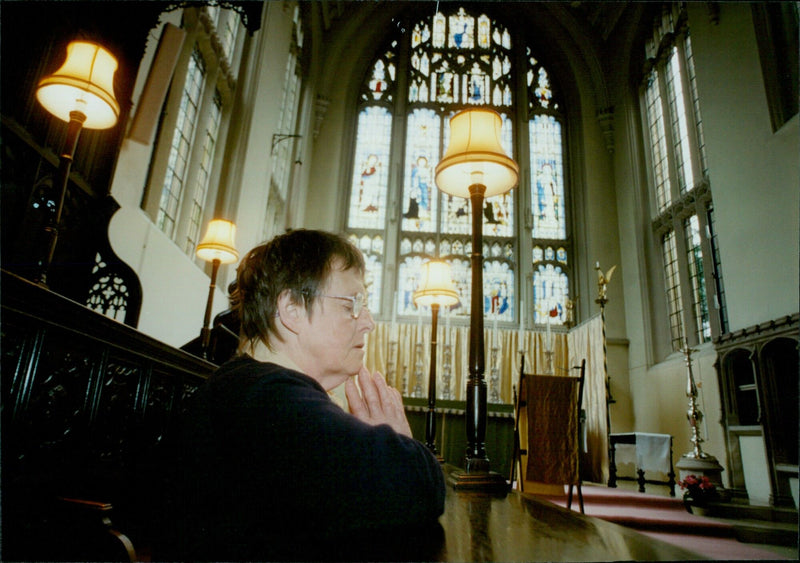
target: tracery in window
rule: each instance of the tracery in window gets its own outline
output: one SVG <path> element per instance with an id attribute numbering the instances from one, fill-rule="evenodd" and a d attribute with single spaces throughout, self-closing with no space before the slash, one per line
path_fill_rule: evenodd
<path id="1" fill-rule="evenodd" d="M 394 48 L 390 48 L 374 62 L 370 75 L 367 81 L 366 88 L 362 88 L 362 92 L 361 97 L 362 101 L 382 101 L 390 103 L 393 99 L 395 82 L 396 67 L 394 62 L 395 56 Z"/>
<path id="2" fill-rule="evenodd" d="M 562 118 L 557 100 L 559 96 L 546 69 L 527 52 L 533 62 L 516 72 L 529 72 L 529 100 L 521 103 L 530 110 L 521 114 L 514 113 L 515 53 L 509 28 L 488 13 L 474 12 L 469 5 L 456 6 L 402 25 L 411 32 L 389 37 L 369 66 L 360 90 L 352 179 L 346 224 L 353 241 L 379 236 L 396 237 L 397 248 L 388 248 L 368 264 L 370 279 L 380 280 L 388 259 L 397 266 L 391 271 L 394 278 L 383 282 L 395 288 L 395 301 L 381 308 L 386 316 L 394 309 L 401 316 L 418 315 L 412 296 L 420 277 L 422 264 L 433 257 L 448 261 L 461 302 L 451 313 L 453 320 L 470 316 L 471 201 L 441 193 L 435 186 L 434 171 L 449 141 L 449 118 L 469 105 L 494 108 L 502 116 L 502 144 L 509 156 L 527 150 L 537 162 L 544 212 L 537 220 L 538 237 L 549 239 L 552 258 L 520 266 L 518 240 L 522 231 L 515 213 L 516 190 L 485 200 L 482 215 L 484 243 L 484 314 L 506 322 L 519 322 L 520 268 L 533 278 L 532 268 L 541 266 L 543 272 L 549 272 L 547 298 L 563 311 L 569 295 L 569 275 L 565 183 L 563 175 Z M 529 121 L 534 130 L 525 146 L 517 148 L 515 131 L 527 128 Z M 396 72 L 404 68 L 407 87 L 401 93 L 397 89 Z M 371 310 L 379 312 L 379 292 L 370 288 Z M 397 52 L 407 51 L 407 61 L 397 61 Z M 396 180 L 391 173 L 400 171 Z"/>

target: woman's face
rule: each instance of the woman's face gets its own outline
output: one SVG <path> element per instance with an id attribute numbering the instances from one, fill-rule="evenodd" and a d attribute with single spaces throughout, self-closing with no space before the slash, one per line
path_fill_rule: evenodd
<path id="1" fill-rule="evenodd" d="M 328 391 L 345 382 L 348 377 L 356 375 L 363 364 L 365 355 L 366 336 L 375 326 L 371 315 L 365 305 L 361 310 L 358 318 L 353 318 L 353 301 L 345 298 L 366 295 L 363 276 L 357 269 L 342 270 L 340 264 L 335 263 L 330 275 L 315 299 L 310 318 L 306 318 L 305 328 L 299 336 L 301 347 L 304 353 L 304 371 L 319 382 Z"/>

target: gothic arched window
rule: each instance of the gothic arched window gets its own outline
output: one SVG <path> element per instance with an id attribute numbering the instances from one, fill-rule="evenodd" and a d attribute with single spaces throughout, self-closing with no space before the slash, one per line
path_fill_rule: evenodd
<path id="1" fill-rule="evenodd" d="M 519 322 L 519 307 L 525 293 L 524 280 L 529 280 L 532 301 L 526 308 L 536 323 L 551 322 L 562 325 L 566 320 L 570 281 L 566 194 L 564 175 L 562 123 L 557 93 L 546 70 L 523 44 L 517 45 L 507 25 L 484 13 L 474 12 L 468 4 L 400 25 L 372 62 L 359 91 L 358 119 L 346 230 L 367 258 L 371 310 L 405 316 L 418 314 L 412 296 L 419 282 L 422 263 L 435 257 L 450 262 L 461 304 L 452 311 L 454 318 L 470 316 L 471 202 L 442 193 L 435 187 L 434 170 L 449 142 L 449 120 L 457 111 L 472 106 L 490 107 L 502 115 L 503 145 L 508 154 L 531 162 L 530 175 L 520 177 L 518 190 L 486 199 L 483 211 L 484 314 L 501 322 Z M 532 260 L 522 258 L 520 241 L 532 237 Z M 522 189 L 528 190 L 531 208 L 517 212 Z M 517 100 L 517 84 L 527 83 L 526 100 Z M 525 68 L 515 68 L 518 60 L 526 60 Z M 516 146 L 520 139 L 528 138 L 526 146 Z"/>

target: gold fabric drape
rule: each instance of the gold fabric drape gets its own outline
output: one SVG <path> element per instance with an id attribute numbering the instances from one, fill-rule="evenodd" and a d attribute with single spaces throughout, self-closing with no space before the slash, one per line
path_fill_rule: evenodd
<path id="1" fill-rule="evenodd" d="M 485 377 L 490 403 L 512 404 L 520 370 L 520 349 L 525 352 L 525 373 L 547 374 L 546 343 L 552 342 L 552 374 L 578 376 L 577 368 L 585 358 L 586 366 L 583 406 L 587 416 L 588 457 L 585 478 L 595 482 L 608 482 L 608 444 L 606 414 L 606 404 L 601 317 L 596 316 L 566 332 L 561 328 L 551 330 L 549 336 L 547 330 L 530 330 L 522 331 L 502 329 L 494 331 L 492 326 L 485 327 Z M 428 391 L 431 321 L 430 317 L 422 323 L 398 323 L 393 338 L 391 322 L 376 322 L 376 328 L 368 335 L 366 366 L 383 373 L 390 385 L 400 390 L 404 396 L 427 397 Z M 452 326 L 448 329 L 440 314 L 437 341 L 437 399 L 466 400 L 466 384 L 468 377 L 469 326 Z M 449 374 L 445 370 L 445 342 L 450 344 L 450 357 Z M 491 349 L 495 341 L 498 349 L 493 367 Z"/>
<path id="2" fill-rule="evenodd" d="M 606 392 L 604 366 L 602 334 L 602 321 L 599 314 L 570 330 L 568 337 L 569 359 L 570 365 L 580 365 L 581 360 L 586 359 L 586 369 L 583 399 L 583 408 L 586 413 L 587 458 L 584 465 L 585 479 L 594 482 L 605 483 L 608 479 L 608 434 Z"/>
<path id="3" fill-rule="evenodd" d="M 399 390 L 405 396 L 427 397 L 430 365 L 431 321 L 427 318 L 427 324 L 396 324 L 396 338 L 392 338 L 391 323 L 376 322 L 376 328 L 368 335 L 366 364 L 369 369 L 379 371 L 386 376 L 388 383 Z M 489 403 L 513 404 L 513 394 L 512 385 L 516 387 L 520 365 L 520 349 L 524 350 L 526 372 L 546 373 L 547 358 L 545 353 L 548 336 L 546 331 L 523 331 L 521 344 L 519 330 L 497 329 L 495 339 L 493 327 L 485 328 L 484 338 L 485 350 L 485 380 L 487 384 Z M 448 330 L 440 315 L 437 342 L 437 398 L 447 398 L 453 400 L 466 400 L 466 384 L 468 377 L 469 327 L 451 326 Z M 569 371 L 567 333 L 553 329 L 550 335 L 553 351 L 552 361 L 554 373 L 567 375 Z M 445 368 L 446 334 L 450 347 L 449 385 Z M 498 349 L 494 359 L 491 351 L 495 342 Z"/>

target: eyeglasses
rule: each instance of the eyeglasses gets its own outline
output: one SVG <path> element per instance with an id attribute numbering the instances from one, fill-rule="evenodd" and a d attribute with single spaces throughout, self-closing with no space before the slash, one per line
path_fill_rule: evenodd
<path id="1" fill-rule="evenodd" d="M 363 310 L 367 309 L 367 303 L 368 297 L 362 293 L 358 293 L 354 296 L 342 296 L 322 294 L 317 294 L 317 296 L 349 301 L 353 304 L 350 312 L 353 319 L 358 319 Z"/>

